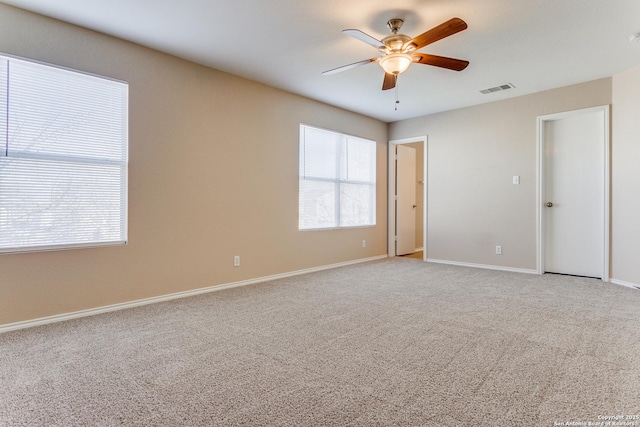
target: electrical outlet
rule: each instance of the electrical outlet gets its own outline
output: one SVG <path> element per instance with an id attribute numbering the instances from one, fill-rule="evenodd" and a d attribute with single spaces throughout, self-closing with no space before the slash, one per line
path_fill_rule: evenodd
<path id="1" fill-rule="evenodd" d="M 365 248 L 366 246 L 366 240 L 362 240 L 362 248 Z"/>
<path id="2" fill-rule="evenodd" d="M 502 247 L 500 246 L 496 246 L 496 253 L 497 255 L 501 255 L 502 253 Z"/>
<path id="3" fill-rule="evenodd" d="M 235 268 L 236 267 L 240 266 L 240 256 L 234 256 L 233 260 L 233 264 Z"/>
<path id="4" fill-rule="evenodd" d="M 515 185 L 520 184 L 520 176 L 513 176 L 513 184 Z"/>

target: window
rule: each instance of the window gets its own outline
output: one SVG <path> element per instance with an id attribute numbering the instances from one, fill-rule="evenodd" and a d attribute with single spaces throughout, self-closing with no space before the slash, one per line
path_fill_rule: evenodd
<path id="1" fill-rule="evenodd" d="M 0 55 L 0 252 L 14 252 L 126 243 L 127 234 L 128 87 L 126 83 L 16 58 Z"/>
<path id="2" fill-rule="evenodd" d="M 299 195 L 299 229 L 319 229 L 376 225 L 376 142 L 308 126 L 300 125 Z"/>

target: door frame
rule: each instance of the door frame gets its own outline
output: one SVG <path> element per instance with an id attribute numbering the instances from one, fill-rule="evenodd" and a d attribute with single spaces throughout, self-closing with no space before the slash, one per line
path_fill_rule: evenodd
<path id="1" fill-rule="evenodd" d="M 545 244 L 544 239 L 545 221 L 544 208 L 543 204 L 545 199 L 545 157 L 544 153 L 546 136 L 545 131 L 545 122 L 552 121 L 598 112 L 604 112 L 604 139 L 602 148 L 604 152 L 603 178 L 604 186 L 603 205 L 604 213 L 603 217 L 604 221 L 602 225 L 604 232 L 604 239 L 602 251 L 603 273 L 602 281 L 608 282 L 610 278 L 610 109 L 609 105 L 595 107 L 569 111 L 541 116 L 537 116 L 537 124 L 536 171 L 537 175 L 536 184 L 536 249 L 537 266 L 536 270 L 538 274 L 544 274 L 544 250 Z"/>
<path id="2" fill-rule="evenodd" d="M 414 143 L 419 142 L 423 142 L 423 238 L 423 261 L 427 260 L 427 179 L 428 139 L 426 135 L 416 137 L 391 140 L 388 143 L 388 257 L 394 257 L 397 255 L 395 241 L 395 229 L 396 225 L 395 204 L 396 171 L 395 158 L 395 145 Z"/>

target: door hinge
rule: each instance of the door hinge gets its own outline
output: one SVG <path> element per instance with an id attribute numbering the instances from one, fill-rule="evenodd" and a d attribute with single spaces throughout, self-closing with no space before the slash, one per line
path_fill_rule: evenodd
<path id="1" fill-rule="evenodd" d="M 395 239 L 396 243 L 398 241 L 398 237 L 396 234 Z"/>

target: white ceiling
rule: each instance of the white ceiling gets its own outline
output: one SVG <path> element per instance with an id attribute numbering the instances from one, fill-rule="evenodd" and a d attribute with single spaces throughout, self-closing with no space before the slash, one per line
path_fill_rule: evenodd
<path id="1" fill-rule="evenodd" d="M 6 3 L 128 40 L 233 74 L 389 122 L 525 94 L 609 76 L 640 64 L 640 43 L 630 43 L 628 36 L 640 31 L 640 0 L 54 0 L 0 0 Z M 468 23 L 468 29 L 423 48 L 422 52 L 470 60 L 467 70 L 458 72 L 416 64 L 398 78 L 399 105 L 395 112 L 395 90 L 381 91 L 383 70 L 374 63 L 329 76 L 321 75 L 322 71 L 379 55 L 377 49 L 340 32 L 347 28 L 357 28 L 379 39 L 389 34 L 385 22 L 396 17 L 406 19 L 401 32 L 413 37 L 453 17 L 459 17 Z M 515 84 L 515 89 L 484 95 L 478 91 L 507 83 Z"/>

